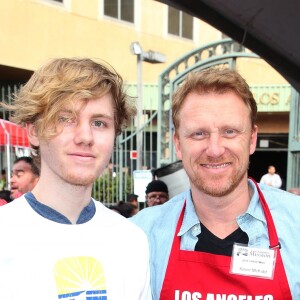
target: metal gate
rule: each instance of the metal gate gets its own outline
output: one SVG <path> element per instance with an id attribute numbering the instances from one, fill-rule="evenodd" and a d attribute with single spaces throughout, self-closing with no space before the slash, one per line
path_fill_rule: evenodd
<path id="1" fill-rule="evenodd" d="M 143 85 L 143 124 L 139 131 L 137 128 L 137 119 L 132 119 L 129 127 L 116 139 L 115 148 L 110 164 L 104 174 L 95 182 L 93 190 L 93 197 L 107 205 L 112 205 L 120 200 L 127 201 L 127 195 L 133 193 L 134 189 L 133 182 L 133 173 L 137 168 L 137 136 L 138 132 L 142 132 L 143 145 L 142 158 L 142 169 L 147 170 L 151 170 L 157 168 L 157 137 L 160 131 L 157 127 L 157 117 L 158 113 L 157 108 L 158 90 L 158 86 L 154 84 Z M 130 96 L 137 97 L 137 84 L 126 84 L 125 87 Z"/>
<path id="2" fill-rule="evenodd" d="M 300 98 L 299 93 L 292 89 L 292 95 L 290 105 L 290 114 L 289 137 L 288 163 L 287 184 L 287 189 L 296 188 L 300 188 Z"/>

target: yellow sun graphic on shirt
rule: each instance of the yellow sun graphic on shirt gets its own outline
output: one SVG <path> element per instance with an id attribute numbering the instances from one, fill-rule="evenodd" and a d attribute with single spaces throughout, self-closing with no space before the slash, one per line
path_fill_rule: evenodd
<path id="1" fill-rule="evenodd" d="M 103 268 L 99 261 L 92 257 L 82 256 L 77 257 L 72 257 L 59 260 L 55 265 L 54 270 L 54 274 L 58 295 L 58 299 L 107 299 L 105 279 Z"/>

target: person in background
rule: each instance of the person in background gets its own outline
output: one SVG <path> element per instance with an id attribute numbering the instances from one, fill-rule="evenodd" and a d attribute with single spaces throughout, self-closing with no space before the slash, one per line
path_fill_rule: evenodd
<path id="1" fill-rule="evenodd" d="M 138 199 L 139 196 L 136 194 L 129 194 L 127 197 L 127 202 L 129 202 L 130 203 L 138 209 L 139 206 Z"/>
<path id="2" fill-rule="evenodd" d="M 110 209 L 118 213 L 126 218 L 130 218 L 131 217 L 137 213 L 136 208 L 135 206 L 128 202 L 120 201 L 115 205 L 111 206 Z"/>
<path id="3" fill-rule="evenodd" d="M 2 191 L 6 189 L 6 170 L 4 169 L 1 170 L 0 186 L 0 191 Z"/>
<path id="4" fill-rule="evenodd" d="M 143 231 L 131 222 L 112 211 L 99 202 L 91 198 L 93 183 L 105 170 L 111 158 L 116 137 L 125 127 L 136 112 L 134 104 L 124 92 L 122 77 L 109 65 L 85 58 L 59 58 L 51 60 L 39 68 L 15 96 L 12 105 L 5 106 L 13 112 L 13 121 L 17 124 L 25 126 L 31 146 L 41 163 L 40 178 L 32 191 L 0 208 L 1 247 L 0 264 L 0 299 L 6 300 L 59 299 L 95 299 L 150 300 L 149 254 L 147 238 Z"/>
<path id="5" fill-rule="evenodd" d="M 164 182 L 160 180 L 153 180 L 147 185 L 145 193 L 146 193 L 146 202 L 148 207 L 159 205 L 163 204 L 169 200 L 169 193 L 167 185 Z"/>
<path id="6" fill-rule="evenodd" d="M 7 200 L 6 200 L 2 198 L 0 198 L 0 206 L 2 206 L 8 203 Z"/>
<path id="7" fill-rule="evenodd" d="M 1 172 L 0 187 L 0 206 L 2 206 L 8 203 L 10 199 L 6 199 L 5 195 L 6 189 L 6 170 L 4 169 L 3 168 Z"/>
<path id="8" fill-rule="evenodd" d="M 174 94 L 171 108 L 174 127 L 174 144 L 177 156 L 182 162 L 190 182 L 190 188 L 171 199 L 163 205 L 144 209 L 131 219 L 147 233 L 150 244 L 151 260 L 151 276 L 153 299 L 167 300 L 172 299 L 281 299 L 300 299 L 300 281 L 299 270 L 294 266 L 300 266 L 299 246 L 300 242 L 300 224 L 299 220 L 300 202 L 297 196 L 277 188 L 259 184 L 248 177 L 249 156 L 254 153 L 256 147 L 258 128 L 256 124 L 257 108 L 256 102 L 246 82 L 235 70 L 214 68 L 190 73 Z"/>
<path id="9" fill-rule="evenodd" d="M 10 191 L 8 190 L 2 190 L 4 191 L 0 191 L 0 199 L 2 199 L 1 204 L 2 202 L 2 205 L 6 204 L 12 201 L 11 197 L 10 196 Z"/>
<path id="10" fill-rule="evenodd" d="M 281 178 L 277 173 L 276 175 L 276 170 L 275 166 L 271 165 L 268 168 L 268 173 L 262 176 L 260 182 L 261 184 L 265 184 L 276 188 L 280 188 L 282 186 L 282 182 Z"/>
<path id="11" fill-rule="evenodd" d="M 30 191 L 32 191 L 39 179 L 40 173 L 39 169 L 34 162 L 32 157 L 24 156 L 18 158 L 14 161 L 12 169 L 11 184 L 11 193 L 10 195 L 11 199 L 15 199 Z"/>

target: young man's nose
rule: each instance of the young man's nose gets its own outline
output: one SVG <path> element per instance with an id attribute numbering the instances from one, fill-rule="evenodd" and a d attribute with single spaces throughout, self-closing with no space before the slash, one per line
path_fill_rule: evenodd
<path id="1" fill-rule="evenodd" d="M 75 130 L 75 134 L 74 139 L 75 143 L 79 144 L 81 143 L 85 144 L 89 144 L 93 143 L 93 135 L 92 128 L 90 124 L 91 123 L 83 122 L 79 122 L 76 127 Z"/>

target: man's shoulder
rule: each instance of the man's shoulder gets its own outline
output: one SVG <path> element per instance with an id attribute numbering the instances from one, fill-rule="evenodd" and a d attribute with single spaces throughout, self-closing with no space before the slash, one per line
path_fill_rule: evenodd
<path id="1" fill-rule="evenodd" d="M 127 237 L 129 232 L 133 237 L 144 235 L 144 232 L 136 225 L 130 221 L 126 218 L 108 208 L 104 205 L 101 203 L 97 201 L 95 201 L 96 209 L 96 215 L 95 215 L 97 222 L 101 222 L 100 223 L 107 228 L 114 228 L 119 232 L 126 232 Z"/>
<path id="2" fill-rule="evenodd" d="M 264 196 L 269 205 L 272 204 L 277 207 L 281 207 L 282 206 L 284 208 L 293 210 L 295 208 L 299 208 L 300 210 L 300 197 L 297 195 L 286 191 L 279 188 L 271 187 L 263 184 L 259 184 L 260 188 L 263 193 Z"/>
<path id="3" fill-rule="evenodd" d="M 10 213 L 11 211 L 12 213 L 15 212 L 16 209 L 20 209 L 25 207 L 27 206 L 27 202 L 24 196 L 20 196 L 22 197 L 15 199 L 12 201 L 2 206 L 0 206 L 0 214 L 4 214 L 3 215 Z"/>
<path id="4" fill-rule="evenodd" d="M 172 198 L 164 204 L 146 208 L 142 210 L 136 215 L 130 218 L 131 221 L 141 227 L 145 230 L 152 228 L 153 226 L 158 227 L 162 226 L 162 225 L 177 219 L 182 209 L 184 202 L 186 198 L 187 192 L 182 193 L 177 195 Z"/>

